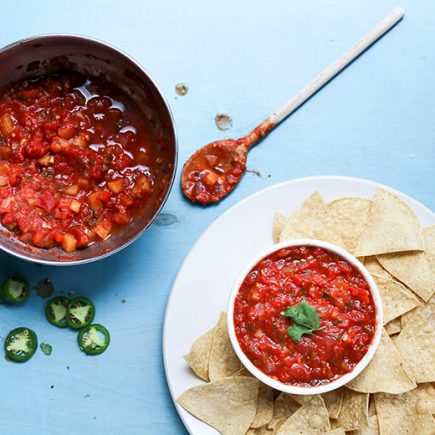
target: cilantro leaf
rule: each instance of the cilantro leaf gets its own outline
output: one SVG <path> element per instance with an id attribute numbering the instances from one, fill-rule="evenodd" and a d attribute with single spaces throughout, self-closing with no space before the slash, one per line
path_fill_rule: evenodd
<path id="1" fill-rule="evenodd" d="M 297 324 L 294 324 L 288 328 L 287 331 L 287 335 L 293 340 L 297 342 L 299 342 L 302 338 L 303 333 L 304 334 L 308 334 L 312 336 L 313 330 Z"/>
<path id="2" fill-rule="evenodd" d="M 314 307 L 310 305 L 305 301 L 301 301 L 298 305 L 293 306 L 289 306 L 284 314 L 287 317 L 292 317 L 293 322 L 306 327 L 310 329 L 316 329 L 320 328 L 320 319 Z"/>
<path id="3" fill-rule="evenodd" d="M 298 305 L 288 307 L 284 314 L 286 317 L 290 317 L 292 319 L 293 325 L 287 329 L 287 333 L 290 338 L 297 342 L 301 340 L 303 334 L 311 334 L 315 331 L 320 330 L 320 319 L 316 309 L 305 301 L 301 301 Z"/>

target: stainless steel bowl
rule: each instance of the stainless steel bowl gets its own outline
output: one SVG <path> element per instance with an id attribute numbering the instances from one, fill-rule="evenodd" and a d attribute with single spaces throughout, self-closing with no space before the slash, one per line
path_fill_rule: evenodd
<path id="1" fill-rule="evenodd" d="M 6 229 L 0 229 L 0 249 L 5 251 L 22 259 L 49 265 L 72 265 L 90 262 L 103 258 L 120 250 L 135 240 L 148 228 L 159 213 L 169 195 L 175 176 L 177 160 L 177 145 L 174 121 L 169 107 L 162 93 L 150 76 L 138 63 L 116 48 L 97 40 L 77 35 L 42 35 L 21 40 L 7 46 L 0 50 L 0 89 L 12 82 L 34 78 L 41 75 L 67 69 L 95 76 L 102 76 L 125 92 L 138 104 L 144 115 L 149 119 L 157 137 L 163 139 L 160 151 L 164 157 L 162 165 L 161 177 L 167 177 L 168 183 L 164 186 L 157 183 L 152 205 L 140 216 L 136 218 L 126 227 L 106 240 L 69 254 L 58 248 L 46 250 L 23 244 L 18 241 Z"/>

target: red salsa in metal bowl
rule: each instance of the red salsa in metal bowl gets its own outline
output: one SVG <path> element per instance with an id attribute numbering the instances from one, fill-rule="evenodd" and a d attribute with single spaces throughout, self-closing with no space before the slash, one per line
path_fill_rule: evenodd
<path id="1" fill-rule="evenodd" d="M 114 232 L 125 226 L 153 200 L 153 193 L 157 182 L 168 183 L 169 179 L 161 179 L 159 169 L 163 159 L 157 155 L 156 139 L 146 119 L 133 101 L 119 89 L 103 80 L 71 73 L 49 75 L 15 84 L 0 93 L 0 218 L 1 224 L 13 233 L 21 242 L 42 248 L 62 247 L 67 253 L 107 238 Z"/>
<path id="2" fill-rule="evenodd" d="M 234 324 L 236 337 L 243 352 L 254 365 L 268 376 L 283 383 L 304 387 L 324 385 L 350 372 L 367 352 L 375 333 L 376 310 L 368 284 L 360 272 L 342 257 L 323 248 L 311 246 L 297 246 L 278 250 L 261 260 L 248 274 L 241 285 L 234 304 Z M 296 316 L 300 306 L 310 307 L 308 314 L 315 312 L 320 324 L 313 330 L 303 312 Z M 309 331 L 301 335 L 293 334 L 304 330 Z"/>

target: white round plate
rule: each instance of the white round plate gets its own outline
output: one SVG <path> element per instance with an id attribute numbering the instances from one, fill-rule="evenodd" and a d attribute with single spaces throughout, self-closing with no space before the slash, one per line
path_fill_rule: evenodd
<path id="1" fill-rule="evenodd" d="M 226 310 L 227 301 L 233 285 L 241 270 L 252 257 L 273 243 L 272 236 L 272 222 L 275 212 L 279 211 L 287 215 L 295 211 L 309 195 L 318 190 L 326 201 L 348 196 L 372 198 L 376 187 L 382 187 L 391 191 L 402 198 L 414 211 L 423 227 L 435 224 L 435 215 L 431 210 L 405 194 L 374 182 L 355 178 L 332 176 L 323 176 L 297 179 L 275 185 L 255 193 L 232 207 L 213 222 L 195 244 L 181 266 L 172 288 L 165 315 L 163 337 L 163 353 L 166 376 L 171 394 L 179 414 L 190 434 L 215 435 L 217 431 L 194 417 L 175 403 L 176 399 L 186 390 L 203 382 L 194 376 L 183 358 L 190 350 L 192 343 L 203 333 L 215 325 L 221 312 Z"/>

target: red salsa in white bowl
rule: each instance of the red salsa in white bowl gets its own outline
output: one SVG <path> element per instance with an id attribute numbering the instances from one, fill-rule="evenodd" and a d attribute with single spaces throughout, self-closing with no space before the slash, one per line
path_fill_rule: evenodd
<path id="1" fill-rule="evenodd" d="M 322 241 L 305 239 L 285 242 L 272 246 L 250 263 L 237 280 L 230 297 L 228 309 L 228 329 L 233 346 L 238 356 L 249 371 L 263 382 L 276 389 L 292 394 L 318 394 L 338 388 L 357 376 L 367 365 L 377 348 L 382 330 L 382 309 L 380 295 L 375 283 L 368 272 L 358 260 L 341 248 Z"/>

